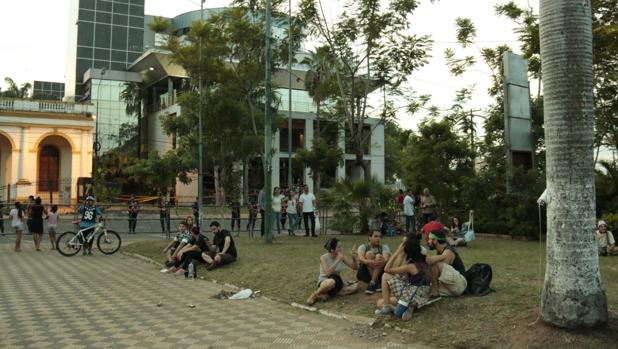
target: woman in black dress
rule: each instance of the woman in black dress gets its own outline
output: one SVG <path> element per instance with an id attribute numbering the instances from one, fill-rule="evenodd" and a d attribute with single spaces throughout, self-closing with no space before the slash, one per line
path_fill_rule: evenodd
<path id="1" fill-rule="evenodd" d="M 30 205 L 30 217 L 32 218 L 31 231 L 33 235 L 33 240 L 37 251 L 40 251 L 40 245 L 42 240 L 43 228 L 43 212 L 47 216 L 47 211 L 45 207 L 41 203 L 41 197 L 36 197 L 34 205 Z"/>

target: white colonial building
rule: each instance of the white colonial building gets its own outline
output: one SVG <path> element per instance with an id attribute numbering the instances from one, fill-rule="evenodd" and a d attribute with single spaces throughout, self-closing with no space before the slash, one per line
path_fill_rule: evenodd
<path id="1" fill-rule="evenodd" d="M 90 104 L 68 103 L 56 101 L 43 101 L 0 98 L 0 201 L 24 201 L 29 195 L 40 196 L 45 203 L 51 200 L 55 203 L 66 205 L 76 202 L 78 194 L 78 183 L 85 183 L 91 175 L 94 121 L 93 113 L 94 107 Z"/>

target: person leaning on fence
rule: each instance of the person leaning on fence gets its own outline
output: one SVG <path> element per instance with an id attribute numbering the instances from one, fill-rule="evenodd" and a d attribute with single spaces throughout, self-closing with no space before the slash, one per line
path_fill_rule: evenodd
<path id="1" fill-rule="evenodd" d="M 409 320 L 415 308 L 421 307 L 429 301 L 430 297 L 430 286 L 431 278 L 429 265 L 420 245 L 420 241 L 416 238 L 407 238 L 399 246 L 393 257 L 385 266 L 385 272 L 392 275 L 397 274 L 402 275 L 399 277 L 391 277 L 387 279 L 383 279 L 382 286 L 382 298 L 377 301 L 378 310 L 374 313 L 379 316 L 386 316 L 394 314 L 396 305 L 399 307 L 396 315 L 404 320 Z M 399 256 L 404 256 L 406 262 L 399 266 L 394 266 L 393 261 L 397 260 Z"/>
<path id="2" fill-rule="evenodd" d="M 135 233 L 138 214 L 140 209 L 140 205 L 138 201 L 135 199 L 135 195 L 131 193 L 131 197 L 130 199 L 127 203 L 128 208 L 129 226 L 129 234 L 131 234 Z"/>
<path id="3" fill-rule="evenodd" d="M 467 281 L 465 277 L 465 267 L 463 262 L 455 248 L 449 245 L 446 240 L 446 234 L 441 231 L 433 231 L 429 234 L 428 245 L 431 250 L 436 250 L 437 255 L 426 258 L 431 267 L 431 297 L 444 296 L 459 296 L 465 292 L 467 285 Z"/>
<path id="4" fill-rule="evenodd" d="M 186 224 L 183 222 L 179 222 L 179 230 L 177 234 L 172 241 L 167 244 L 163 250 L 163 252 L 166 256 L 166 268 L 162 269 L 161 272 L 170 272 L 173 270 L 167 270 L 175 264 L 178 252 L 189 242 L 190 238 L 190 233 L 186 228 Z"/>
<path id="5" fill-rule="evenodd" d="M 368 240 L 368 243 L 360 245 L 357 251 L 359 266 L 356 276 L 358 280 L 368 285 L 365 291 L 366 294 L 371 294 L 381 291 L 381 280 L 384 268 L 391 254 L 389 246 L 381 243 L 381 231 L 375 230 L 370 232 Z"/>
<path id="6" fill-rule="evenodd" d="M 344 264 L 355 271 L 358 267 L 358 263 L 356 250 L 352 252 L 352 258 L 348 259 L 343 253 L 341 243 L 336 237 L 328 240 L 324 246 L 327 252 L 320 257 L 320 272 L 315 290 L 306 301 L 308 305 L 312 305 L 319 300 L 323 301 L 331 297 L 336 295 L 345 296 L 359 291 L 359 283 L 345 286 L 341 274 Z"/>
<path id="7" fill-rule="evenodd" d="M 234 240 L 229 231 L 222 229 L 220 223 L 216 221 L 212 221 L 210 224 L 211 231 L 214 235 L 213 242 L 211 246 L 211 253 L 202 253 L 202 258 L 208 265 L 207 270 L 212 270 L 218 267 L 234 262 L 237 258 L 237 252 Z"/>

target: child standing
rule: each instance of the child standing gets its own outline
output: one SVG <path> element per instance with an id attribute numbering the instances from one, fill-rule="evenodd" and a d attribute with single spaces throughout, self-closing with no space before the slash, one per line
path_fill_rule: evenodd
<path id="1" fill-rule="evenodd" d="M 48 232 L 52 251 L 56 249 L 56 230 L 58 219 L 58 212 L 57 214 L 58 209 L 57 205 L 52 205 L 51 210 L 51 211 L 48 215 Z"/>

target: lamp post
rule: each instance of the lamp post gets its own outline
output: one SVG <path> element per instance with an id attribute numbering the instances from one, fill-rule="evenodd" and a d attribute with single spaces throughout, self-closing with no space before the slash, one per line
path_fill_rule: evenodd
<path id="1" fill-rule="evenodd" d="M 264 135 L 264 203 L 265 215 L 264 219 L 265 241 L 272 244 L 272 208 L 271 204 L 272 198 L 271 181 L 272 161 L 271 157 L 272 147 L 272 112 L 271 108 L 272 92 L 271 69 L 271 62 L 272 56 L 270 40 L 271 40 L 271 0 L 266 0 L 266 17 L 265 40 L 266 59 L 265 66 L 265 112 Z"/>
<path id="2" fill-rule="evenodd" d="M 198 155 L 199 159 L 198 178 L 198 221 L 197 223 L 200 231 L 202 227 L 203 207 L 203 142 L 202 105 L 203 91 L 202 80 L 202 39 L 200 35 L 199 40 L 199 74 L 198 78 L 199 92 L 198 121 Z M 203 5 L 205 0 L 201 0 L 200 3 L 200 24 L 203 24 Z"/>
<path id="3" fill-rule="evenodd" d="M 292 16 L 291 7 L 291 0 L 289 0 L 288 3 L 289 7 L 288 18 L 288 48 L 289 52 L 288 63 L 289 84 L 288 99 L 289 99 L 288 104 L 288 190 L 291 190 L 292 186 L 292 56 L 293 58 L 292 49 L 292 31 L 291 20 Z"/>
<path id="4" fill-rule="evenodd" d="M 101 98 L 100 97 L 100 89 L 102 81 L 103 76 L 105 75 L 106 69 L 104 66 L 100 71 L 99 81 L 97 88 L 96 114 L 95 125 L 95 141 L 93 145 L 94 155 L 93 167 L 92 171 L 93 183 L 97 182 L 96 181 L 96 174 L 98 167 L 98 157 L 101 146 L 99 142 L 99 121 L 100 117 L 99 112 L 99 106 Z M 92 84 L 92 78 L 91 80 L 91 86 Z M 92 96 L 92 90 L 91 93 Z"/>

